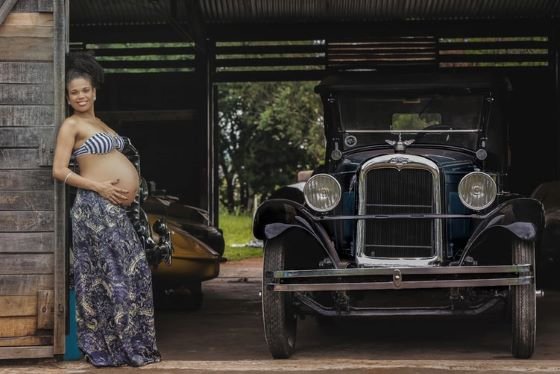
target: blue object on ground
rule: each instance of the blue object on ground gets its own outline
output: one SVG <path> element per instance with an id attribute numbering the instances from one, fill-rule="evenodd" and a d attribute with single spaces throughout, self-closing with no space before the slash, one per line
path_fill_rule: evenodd
<path id="1" fill-rule="evenodd" d="M 81 352 L 78 347 L 77 331 L 76 312 L 76 297 L 75 290 L 71 288 L 68 293 L 68 325 L 67 334 L 65 340 L 65 347 L 64 360 L 69 361 L 80 360 L 83 356 Z"/>

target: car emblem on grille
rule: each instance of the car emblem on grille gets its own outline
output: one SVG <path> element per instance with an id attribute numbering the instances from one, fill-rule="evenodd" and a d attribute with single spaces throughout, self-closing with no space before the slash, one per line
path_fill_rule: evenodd
<path id="1" fill-rule="evenodd" d="M 398 156 L 390 159 L 389 162 L 390 164 L 394 164 L 397 168 L 399 171 L 402 167 L 402 166 L 409 163 L 409 159 L 405 157 L 402 157 Z"/>

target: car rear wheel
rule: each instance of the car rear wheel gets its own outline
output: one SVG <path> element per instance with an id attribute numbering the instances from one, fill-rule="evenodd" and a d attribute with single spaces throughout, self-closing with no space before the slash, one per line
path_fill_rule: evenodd
<path id="1" fill-rule="evenodd" d="M 512 329 L 512 355 L 516 358 L 529 358 L 533 355 L 536 337 L 536 293 L 535 278 L 530 284 L 511 287 Z M 533 271 L 533 276 L 535 276 L 535 258 L 534 243 L 520 240 L 516 240 L 513 245 L 513 264 L 531 264 Z"/>
<path id="2" fill-rule="evenodd" d="M 262 307 L 265 338 L 270 352 L 274 358 L 289 358 L 293 352 L 295 348 L 297 324 L 297 317 L 293 308 L 291 294 L 284 292 L 276 292 L 268 289 L 267 285 L 272 279 L 271 272 L 286 269 L 287 248 L 280 237 L 265 241 L 264 250 L 263 285 L 262 294 Z"/>

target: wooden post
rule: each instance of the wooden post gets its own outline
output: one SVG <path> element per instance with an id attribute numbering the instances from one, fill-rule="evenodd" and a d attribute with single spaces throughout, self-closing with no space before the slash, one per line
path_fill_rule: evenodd
<path id="1" fill-rule="evenodd" d="M 54 354 L 65 354 L 66 315 L 67 292 L 66 285 L 66 233 L 67 227 L 65 196 L 65 188 L 63 184 L 55 181 L 54 196 L 55 218 L 55 232 L 54 255 L 55 260 L 54 279 L 54 331 L 53 348 Z M 68 46 L 67 37 L 68 13 L 68 3 L 64 0 L 54 0 L 54 18 L 55 22 L 54 39 L 54 119 L 54 133 L 56 133 L 65 116 L 65 56 Z"/>

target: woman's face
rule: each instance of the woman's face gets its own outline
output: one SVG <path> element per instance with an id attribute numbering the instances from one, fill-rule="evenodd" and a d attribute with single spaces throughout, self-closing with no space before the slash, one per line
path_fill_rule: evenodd
<path id="1" fill-rule="evenodd" d="M 83 78 L 75 78 L 68 83 L 67 90 L 67 99 L 74 111 L 83 113 L 89 111 L 93 108 L 93 102 L 94 104 L 96 90 L 92 86 L 91 82 L 87 79 Z"/>

